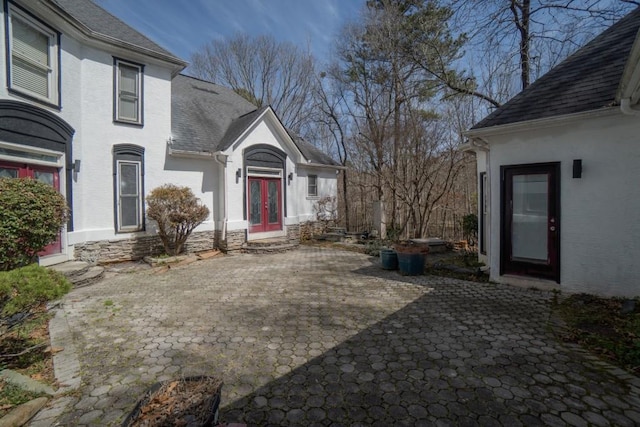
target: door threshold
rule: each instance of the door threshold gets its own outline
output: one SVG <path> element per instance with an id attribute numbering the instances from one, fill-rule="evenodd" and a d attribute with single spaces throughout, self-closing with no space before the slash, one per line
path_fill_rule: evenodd
<path id="1" fill-rule="evenodd" d="M 499 282 L 503 284 L 507 284 L 522 288 L 533 288 L 545 291 L 561 290 L 561 286 L 554 280 L 510 274 L 506 274 L 499 276 Z"/>

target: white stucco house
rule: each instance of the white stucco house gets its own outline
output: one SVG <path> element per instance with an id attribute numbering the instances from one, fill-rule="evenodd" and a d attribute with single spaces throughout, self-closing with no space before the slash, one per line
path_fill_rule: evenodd
<path id="1" fill-rule="evenodd" d="M 640 113 L 640 44 L 638 31 L 640 27 L 640 8 L 622 19 L 477 124 L 465 134 L 469 139 L 467 149 L 477 152 L 480 259 L 489 265 L 491 279 L 499 282 L 605 295 L 630 297 L 640 295 Z"/>
<path id="2" fill-rule="evenodd" d="M 64 195 L 73 213 L 58 241 L 41 254 L 40 264 L 52 264 L 76 258 L 88 258 L 106 261 L 134 259 L 158 250 L 159 244 L 153 225 L 145 216 L 145 195 L 166 182 L 189 187 L 210 211 L 210 217 L 196 230 L 188 243 L 188 250 L 220 249 L 237 250 L 250 241 L 268 238 L 298 241 L 301 226 L 316 219 L 315 204 L 322 197 L 336 195 L 338 166 L 331 158 L 285 129 L 271 107 L 257 108 L 227 88 L 179 74 L 188 64 L 88 0 L 3 0 L 1 49 L 5 53 L 6 67 L 0 67 L 0 173 L 0 177 L 32 177 L 52 184 Z"/>

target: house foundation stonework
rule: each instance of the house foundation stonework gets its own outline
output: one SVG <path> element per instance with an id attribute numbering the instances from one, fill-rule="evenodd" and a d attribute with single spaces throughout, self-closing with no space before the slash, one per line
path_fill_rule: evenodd
<path id="1" fill-rule="evenodd" d="M 145 236 L 131 239 L 113 240 L 92 241 L 74 245 L 74 258 L 92 263 L 106 263 L 137 260 L 141 259 L 146 256 L 154 256 L 164 253 L 164 248 L 158 235 L 154 236 Z M 185 245 L 185 252 L 189 253 L 201 251 L 210 250 L 214 248 L 215 236 L 215 231 L 196 232 L 190 236 Z"/>
<path id="2" fill-rule="evenodd" d="M 233 231 L 227 231 L 226 235 L 226 239 L 222 240 L 220 234 L 219 239 L 219 248 L 225 252 L 229 252 L 240 251 L 246 242 L 246 230 L 235 230 Z"/>
<path id="3" fill-rule="evenodd" d="M 300 224 L 299 237 L 301 241 L 307 241 L 312 239 L 317 236 L 323 235 L 326 231 L 326 227 L 325 223 L 318 221 L 309 221 Z"/>
<path id="4" fill-rule="evenodd" d="M 300 242 L 300 225 L 298 224 L 293 224 L 295 225 L 291 225 L 287 226 L 287 239 L 289 242 L 296 243 L 296 244 Z"/>

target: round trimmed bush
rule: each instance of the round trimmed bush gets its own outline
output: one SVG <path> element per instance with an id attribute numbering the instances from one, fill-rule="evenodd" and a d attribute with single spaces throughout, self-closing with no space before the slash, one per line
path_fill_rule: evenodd
<path id="1" fill-rule="evenodd" d="M 55 241 L 68 216 L 68 210 L 64 197 L 49 185 L 30 178 L 0 178 L 0 271 L 11 270 L 31 263 L 35 258 L 38 252 L 42 250 L 49 244 Z"/>

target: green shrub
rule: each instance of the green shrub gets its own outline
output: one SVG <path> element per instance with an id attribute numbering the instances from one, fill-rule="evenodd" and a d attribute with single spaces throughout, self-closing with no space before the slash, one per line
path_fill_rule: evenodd
<path id="1" fill-rule="evenodd" d="M 147 198 L 147 216 L 158 223 L 158 233 L 161 239 L 166 253 L 170 255 L 176 255 L 182 252 L 186 241 L 194 229 L 204 221 L 209 216 L 209 209 L 201 204 L 199 200 L 188 187 L 179 187 L 172 184 L 166 184 L 153 190 Z"/>
<path id="2" fill-rule="evenodd" d="M 478 226 L 478 218 L 476 214 L 472 213 L 465 215 L 462 219 L 462 226 L 464 235 L 467 240 L 470 241 L 474 240 L 477 236 Z"/>
<path id="3" fill-rule="evenodd" d="M 0 314 L 4 316 L 8 316 L 25 311 L 40 304 L 56 299 L 67 293 L 70 289 L 70 284 L 64 276 L 52 270 L 39 266 L 35 263 L 24 267 L 5 272 L 0 272 L 0 307 L 2 307 Z"/>
<path id="4" fill-rule="evenodd" d="M 57 239 L 59 233 L 67 218 L 68 209 L 64 198 L 51 186 L 30 178 L 0 178 L 0 271 L 6 271 L 32 263 L 38 252 Z"/>

